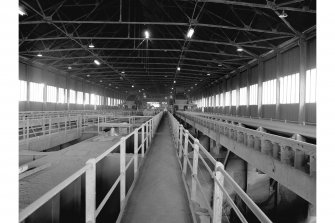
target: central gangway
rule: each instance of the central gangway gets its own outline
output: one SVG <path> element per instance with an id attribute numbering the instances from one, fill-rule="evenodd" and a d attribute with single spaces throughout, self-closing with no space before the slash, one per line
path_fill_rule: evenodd
<path id="1" fill-rule="evenodd" d="M 182 177 L 182 174 L 176 151 L 173 144 L 172 137 L 169 127 L 169 120 L 168 115 L 164 115 L 158 128 L 149 151 L 141 169 L 138 179 L 126 205 L 121 222 L 127 223 L 134 222 L 144 222 L 148 223 L 153 222 L 186 222 L 193 222 L 188 199 Z"/>

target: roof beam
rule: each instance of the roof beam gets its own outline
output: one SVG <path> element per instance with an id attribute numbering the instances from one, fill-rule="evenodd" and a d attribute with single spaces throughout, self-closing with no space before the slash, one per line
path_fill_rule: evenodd
<path id="1" fill-rule="evenodd" d="M 40 53 L 57 52 L 78 51 L 84 51 L 84 49 L 80 48 L 68 48 L 64 49 L 58 48 L 60 49 L 47 49 L 39 50 L 23 51 L 19 52 L 22 54 L 29 53 Z M 247 59 L 252 59 L 252 57 L 251 56 L 243 55 L 231 54 L 225 53 L 221 53 L 205 51 L 193 50 L 189 50 L 185 49 L 184 52 L 199 53 L 213 55 L 226 56 L 242 58 Z M 97 50 L 104 51 L 143 51 L 143 49 L 137 48 L 99 48 L 97 47 L 93 49 L 93 51 Z M 169 52 L 181 52 L 181 50 L 179 49 L 152 49 L 148 48 L 150 49 L 144 49 L 147 51 L 156 51 L 160 52 L 164 51 Z M 274 39 L 289 38 L 287 37 L 279 37 L 275 38 L 268 38 L 270 39 Z M 258 40 L 260 42 L 263 40 Z"/>
<path id="2" fill-rule="evenodd" d="M 55 60 L 71 60 L 88 59 L 90 60 L 96 58 L 92 56 L 72 57 L 56 57 L 48 56 L 44 56 L 40 58 L 41 57 L 39 57 L 34 60 L 42 61 Z M 160 59 L 167 60 L 165 59 L 176 60 L 180 59 L 177 57 L 142 57 L 144 56 L 138 57 L 134 56 L 130 57 L 124 56 L 100 56 L 100 58 L 110 59 L 108 58 L 115 59 L 142 59 L 146 58 L 151 59 Z M 203 62 L 208 63 L 214 63 L 218 64 L 222 63 L 222 61 L 225 63 L 232 64 L 241 64 L 239 63 L 232 62 L 228 60 L 209 60 L 208 60 L 197 58 L 188 58 L 185 57 L 182 59 L 186 60 Z"/>
<path id="3" fill-rule="evenodd" d="M 246 2 L 237 1 L 223 0 L 198 0 L 198 2 L 204 2 L 217 3 L 233 5 L 249 7 L 256 8 L 271 9 L 271 7 L 267 4 L 262 4 Z M 277 10 L 282 10 L 298 12 L 311 13 L 315 14 L 316 12 L 316 10 L 307 9 L 290 7 L 286 7 L 280 6 L 279 4 L 275 6 Z M 185 1 L 190 2 L 193 0 L 178 0 L 181 1 Z"/>
<path id="4" fill-rule="evenodd" d="M 272 47 L 264 46 L 253 45 L 243 44 L 239 44 L 231 42 L 223 42 L 207 40 L 202 40 L 190 39 L 189 42 L 220 45 L 224 45 L 236 47 L 241 47 L 241 46 L 250 48 L 269 49 L 273 49 Z M 81 39 L 90 40 L 94 39 L 99 40 L 143 40 L 143 38 L 123 37 L 71 37 L 75 40 L 83 40 Z M 37 41 L 45 41 L 62 40 L 66 40 L 69 38 L 65 37 L 47 37 L 43 38 L 39 38 L 25 39 L 26 42 Z M 155 41 L 184 41 L 184 39 L 172 38 L 150 38 L 150 40 Z M 84 49 L 86 48 L 88 47 L 84 47 Z"/>
<path id="5" fill-rule="evenodd" d="M 18 24 L 22 25 L 41 24 L 41 23 L 62 24 L 69 24 L 67 23 L 74 24 L 91 24 L 122 25 L 154 25 L 175 26 L 184 26 L 188 27 L 190 23 L 166 22 L 138 22 L 122 21 L 124 22 L 116 21 L 88 21 L 60 20 L 53 20 L 49 21 L 43 20 L 36 20 L 34 21 L 22 21 Z M 206 27 L 213 28 L 226 29 L 242 31 L 253 32 L 267 33 L 271 34 L 284 35 L 292 35 L 291 33 L 285 32 L 281 32 L 269 30 L 259 29 L 248 27 L 229 26 L 225 25 L 208 24 L 200 23 L 196 23 L 197 28 L 198 27 Z"/>

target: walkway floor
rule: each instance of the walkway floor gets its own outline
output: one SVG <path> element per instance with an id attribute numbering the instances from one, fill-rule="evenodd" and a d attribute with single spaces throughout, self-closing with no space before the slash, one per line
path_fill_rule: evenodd
<path id="1" fill-rule="evenodd" d="M 166 222 L 183 223 L 192 222 L 192 218 L 184 185 L 181 175 L 181 172 L 174 147 L 173 146 L 172 137 L 169 130 L 168 116 L 164 115 L 158 128 L 150 149 L 144 162 L 133 191 L 129 199 L 121 222 L 128 223 L 134 222 L 141 223 L 162 223 Z"/>

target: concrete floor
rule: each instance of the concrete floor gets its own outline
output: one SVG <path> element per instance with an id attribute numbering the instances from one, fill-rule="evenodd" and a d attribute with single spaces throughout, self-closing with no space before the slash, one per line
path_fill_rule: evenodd
<path id="1" fill-rule="evenodd" d="M 145 161 L 144 162 L 134 189 L 129 199 L 122 218 L 121 222 L 154 223 L 160 222 L 161 223 L 168 222 L 181 223 L 192 222 L 192 217 L 185 189 L 181 175 L 181 171 L 178 162 L 175 150 L 173 146 L 172 139 L 169 129 L 168 119 L 167 115 L 164 115 L 158 129 Z"/>

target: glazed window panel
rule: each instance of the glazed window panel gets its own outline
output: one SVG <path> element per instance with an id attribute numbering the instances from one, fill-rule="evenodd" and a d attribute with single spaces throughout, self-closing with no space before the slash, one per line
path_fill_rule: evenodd
<path id="1" fill-rule="evenodd" d="M 38 83 L 30 82 L 30 101 L 41 102 L 43 102 L 44 92 L 44 86 L 46 86 L 42 83 Z"/>
<path id="2" fill-rule="evenodd" d="M 57 88 L 53 86 L 47 86 L 47 102 L 54 103 L 58 102 L 57 101 Z"/>
<path id="3" fill-rule="evenodd" d="M 316 68 L 312 68 L 314 69 L 307 70 L 306 75 L 306 103 L 316 103 L 316 80 Z"/>
<path id="4" fill-rule="evenodd" d="M 22 80 L 20 80 L 19 83 L 19 90 L 20 92 L 19 97 L 19 101 L 27 101 L 27 82 Z"/>

